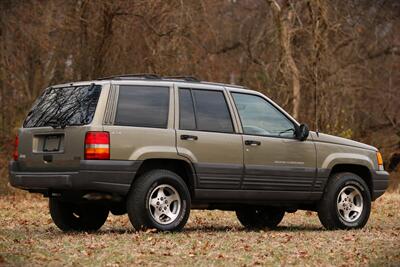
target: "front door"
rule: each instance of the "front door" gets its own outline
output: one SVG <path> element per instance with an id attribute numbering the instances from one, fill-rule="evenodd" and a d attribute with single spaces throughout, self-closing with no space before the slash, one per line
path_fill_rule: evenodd
<path id="1" fill-rule="evenodd" d="M 242 139 L 241 135 L 235 133 L 235 129 L 231 115 L 231 109 L 228 105 L 226 99 L 226 91 L 221 87 L 216 86 L 213 90 L 205 89 L 200 87 L 183 88 L 179 88 L 176 98 L 179 107 L 177 111 L 178 126 L 176 124 L 177 132 L 177 149 L 179 154 L 191 160 L 194 165 L 197 174 L 196 189 L 239 189 L 243 173 L 243 152 Z"/>
<path id="2" fill-rule="evenodd" d="M 316 153 L 315 146 L 312 140 L 300 141 L 295 138 L 295 123 L 290 119 L 275 106 L 265 98 L 259 95 L 239 93 L 232 93 L 242 125 L 243 135 L 245 175 L 242 184 L 242 189 L 251 190 L 268 191 L 269 193 L 261 193 L 268 199 L 304 199 L 308 198 L 313 186 L 314 179 L 316 174 Z"/>

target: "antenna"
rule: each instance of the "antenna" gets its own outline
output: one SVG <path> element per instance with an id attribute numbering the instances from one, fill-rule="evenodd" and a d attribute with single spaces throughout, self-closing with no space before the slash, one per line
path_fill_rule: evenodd
<path id="1" fill-rule="evenodd" d="M 315 129 L 317 136 L 319 136 L 319 132 L 318 117 L 318 71 L 317 67 L 318 69 L 317 59 L 314 64 L 315 64 L 314 69 L 315 82 L 314 95 L 314 101 L 315 121 Z"/>

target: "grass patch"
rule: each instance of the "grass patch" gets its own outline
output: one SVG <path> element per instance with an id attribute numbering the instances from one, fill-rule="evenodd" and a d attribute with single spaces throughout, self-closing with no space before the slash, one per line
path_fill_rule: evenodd
<path id="1" fill-rule="evenodd" d="M 246 231 L 238 222 L 233 212 L 217 211 L 192 211 L 189 221 L 182 232 L 176 233 L 135 232 L 126 216 L 116 216 L 110 215 L 105 225 L 97 233 L 76 233 L 66 234 L 62 232 L 52 223 L 48 210 L 47 199 L 36 195 L 0 196 L 0 265 L 26 265 L 109 266 L 122 266 L 135 264 L 159 266 L 169 264 L 176 266 L 189 265 L 227 265 L 309 265 L 313 266 L 328 265 L 400 265 L 400 194 L 387 194 L 373 203 L 372 212 L 369 222 L 364 229 L 348 231 L 327 231 L 322 228 L 315 213 L 301 211 L 286 215 L 278 230 L 272 231 Z"/>

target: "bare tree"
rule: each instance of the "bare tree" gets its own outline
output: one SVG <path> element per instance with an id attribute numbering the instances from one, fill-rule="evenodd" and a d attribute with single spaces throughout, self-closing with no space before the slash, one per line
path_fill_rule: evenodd
<path id="1" fill-rule="evenodd" d="M 94 79 L 101 76 L 124 73 L 155 72 L 163 75 L 176 74 L 186 74 L 198 76 L 202 79 L 243 84 L 251 88 L 265 93 L 291 112 L 294 117 L 314 126 L 322 131 L 367 142 L 380 148 L 387 162 L 395 162 L 394 156 L 400 152 L 400 119 L 398 110 L 400 101 L 400 3 L 395 0 L 330 0 L 265 0 L 223 1 L 203 0 L 195 1 L 73 0 L 69 1 L 11 0 L 1 0 L 0 6 L 0 145 L 3 151 L 9 152 L 11 140 L 33 102 L 44 88 L 52 84 L 70 81 Z"/>
<path id="2" fill-rule="evenodd" d="M 279 43 L 282 50 L 281 58 L 283 67 L 283 75 L 287 83 L 291 85 L 293 95 L 292 101 L 293 109 L 292 114 L 294 118 L 299 118 L 300 108 L 301 92 L 300 79 L 300 75 L 299 70 L 293 56 L 292 51 L 292 38 L 295 25 L 295 14 L 294 10 L 293 3 L 288 0 L 280 1 L 280 3 L 276 0 L 267 0 L 269 3 L 273 11 L 279 34 Z"/>

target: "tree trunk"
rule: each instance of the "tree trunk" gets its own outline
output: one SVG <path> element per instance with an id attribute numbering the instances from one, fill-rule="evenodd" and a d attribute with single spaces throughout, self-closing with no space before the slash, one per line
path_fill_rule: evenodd
<path id="1" fill-rule="evenodd" d="M 279 40 L 280 46 L 282 50 L 282 61 L 284 66 L 283 75 L 287 83 L 287 84 L 291 84 L 292 94 L 292 114 L 294 118 L 298 119 L 299 117 L 300 102 L 301 98 L 300 75 L 299 70 L 293 57 L 292 52 L 292 35 L 294 16 L 293 10 L 290 6 L 288 1 L 281 1 L 281 4 L 274 0 L 268 0 L 273 12 L 278 28 L 279 36 Z"/>

